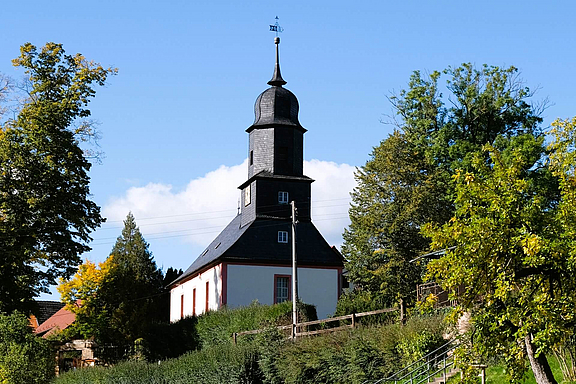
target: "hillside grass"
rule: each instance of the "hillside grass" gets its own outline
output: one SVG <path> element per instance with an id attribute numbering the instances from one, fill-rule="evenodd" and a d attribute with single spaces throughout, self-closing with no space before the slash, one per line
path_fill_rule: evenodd
<path id="1" fill-rule="evenodd" d="M 90 383 L 146 383 L 154 384 L 175 383 L 323 383 L 339 382 L 360 383 L 367 379 L 381 378 L 444 343 L 442 336 L 444 329 L 441 315 L 412 317 L 405 326 L 394 324 L 369 326 L 300 339 L 295 342 L 290 341 L 273 327 L 274 319 L 282 322 L 283 307 L 263 308 L 268 306 L 251 306 L 243 309 L 209 313 L 202 321 L 202 316 L 198 318 L 197 329 L 202 345 L 200 350 L 190 352 L 178 358 L 151 363 L 130 361 L 108 368 L 99 367 L 68 372 L 56 379 L 55 384 Z M 232 345 L 230 333 L 259 327 L 251 327 L 253 321 L 271 325 L 264 333 L 252 337 L 240 338 L 238 345 Z"/>

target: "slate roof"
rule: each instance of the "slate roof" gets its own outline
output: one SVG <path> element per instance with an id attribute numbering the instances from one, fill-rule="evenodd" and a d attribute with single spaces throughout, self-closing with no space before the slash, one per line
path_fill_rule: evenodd
<path id="1" fill-rule="evenodd" d="M 249 132 L 256 128 L 264 128 L 274 126 L 290 126 L 298 129 L 303 132 L 306 132 L 306 128 L 302 127 L 298 119 L 299 105 L 298 101 L 295 95 L 287 89 L 280 86 L 273 86 L 261 93 L 256 100 L 254 108 L 255 112 L 255 122 L 245 131 Z"/>
<path id="2" fill-rule="evenodd" d="M 251 177 L 238 187 L 238 189 L 243 189 L 255 179 L 269 179 L 286 180 L 300 182 L 306 182 L 311 183 L 315 181 L 315 180 L 309 177 L 304 175 L 300 176 L 288 175 L 275 174 L 267 170 L 262 170 Z"/>
<path id="3" fill-rule="evenodd" d="M 37 309 L 33 312 L 37 319 L 39 325 L 44 322 L 53 315 L 65 305 L 64 303 L 57 301 L 37 301 Z"/>
<path id="4" fill-rule="evenodd" d="M 277 231 L 282 230 L 288 231 L 291 237 L 291 221 L 286 220 L 259 218 L 241 228 L 241 215 L 237 215 L 230 223 L 212 242 L 184 273 L 169 285 L 172 286 L 186 280 L 210 265 L 224 261 L 253 263 L 258 264 L 291 264 L 291 243 L 277 243 Z M 344 259 L 341 254 L 327 243 L 312 222 L 304 221 L 297 224 L 297 260 L 299 265 L 306 266 L 327 266 L 342 267 Z"/>

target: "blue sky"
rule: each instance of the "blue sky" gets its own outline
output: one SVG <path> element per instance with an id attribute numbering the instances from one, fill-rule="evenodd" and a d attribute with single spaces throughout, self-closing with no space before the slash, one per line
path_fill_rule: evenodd
<path id="1" fill-rule="evenodd" d="M 93 197 L 110 221 L 94 234 L 94 249 L 87 257 L 99 262 L 108 255 L 128 208 L 133 211 L 159 266 L 186 268 L 233 215 L 239 193 L 235 188 L 246 178 L 247 128 L 253 121 L 253 103 L 272 75 L 274 56 L 273 34 L 267 30 L 277 14 L 285 30 L 281 37 L 281 67 L 287 86 L 300 100 L 300 122 L 309 130 L 305 136 L 306 173 L 318 180 L 312 193 L 317 208 L 312 218 L 331 243 L 338 244 L 344 226 L 353 168 L 364 164 L 370 152 L 393 128 L 379 121 L 392 111 L 385 96 L 406 86 L 412 70 L 433 71 L 467 62 L 519 67 L 527 86 L 538 89 L 535 101 L 548 97 L 553 104 L 544 112 L 545 126 L 558 117 L 565 118 L 576 115 L 576 102 L 574 3 L 567 1 L 546 2 L 526 1 L 341 1 L 247 1 L 110 1 L 89 2 L 25 1 L 3 3 L 0 31 L 0 71 L 17 79 L 22 73 L 11 68 L 10 60 L 18 55 L 19 46 L 27 41 L 39 46 L 48 41 L 61 42 L 68 53 L 80 53 L 104 65 L 118 67 L 120 73 L 99 89 L 90 107 L 102 134 L 100 145 L 106 156 L 91 172 Z"/>

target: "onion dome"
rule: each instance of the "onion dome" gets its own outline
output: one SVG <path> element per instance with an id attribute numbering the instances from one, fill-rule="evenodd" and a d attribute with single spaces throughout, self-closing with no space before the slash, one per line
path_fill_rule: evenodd
<path id="1" fill-rule="evenodd" d="M 276 126 L 289 126 L 294 127 L 304 132 L 307 131 L 300 124 L 298 120 L 299 105 L 296 97 L 290 90 L 281 87 L 286 84 L 281 75 L 279 63 L 279 51 L 278 47 L 280 40 L 277 36 L 275 39 L 276 49 L 276 63 L 272 79 L 267 83 L 272 86 L 260 94 L 256 100 L 255 105 L 255 119 L 253 125 L 248 128 L 247 133 L 258 128 L 266 128 Z"/>

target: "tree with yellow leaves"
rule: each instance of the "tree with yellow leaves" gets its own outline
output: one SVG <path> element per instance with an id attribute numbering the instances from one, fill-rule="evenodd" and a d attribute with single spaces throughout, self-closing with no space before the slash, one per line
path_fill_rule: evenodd
<path id="1" fill-rule="evenodd" d="M 109 312 L 106 307 L 102 305 L 101 299 L 98 295 L 99 290 L 105 282 L 112 278 L 112 273 L 117 266 L 114 259 L 113 254 L 103 262 L 97 265 L 91 261 L 87 260 L 79 267 L 77 272 L 71 279 L 67 280 L 60 278 L 60 283 L 57 288 L 61 296 L 61 300 L 66 304 L 66 308 L 76 315 L 76 321 L 65 332 L 65 337 L 95 338 L 101 338 L 104 329 L 106 329 L 109 318 Z"/>

